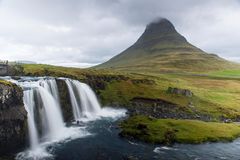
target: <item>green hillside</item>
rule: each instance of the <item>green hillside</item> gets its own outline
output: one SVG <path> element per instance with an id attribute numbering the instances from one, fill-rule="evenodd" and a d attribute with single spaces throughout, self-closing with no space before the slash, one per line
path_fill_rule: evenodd
<path id="1" fill-rule="evenodd" d="M 109 68 L 117 70 L 130 71 L 159 72 L 201 72 L 221 70 L 229 69 L 240 68 L 239 65 L 228 61 L 213 54 L 209 54 L 194 46 L 189 43 L 183 36 L 178 33 L 172 23 L 166 19 L 162 19 L 158 21 L 150 23 L 146 28 L 144 32 L 134 45 L 130 47 L 118 55 L 114 57 L 108 61 L 95 67 L 95 68 L 100 69 L 104 69 Z"/>

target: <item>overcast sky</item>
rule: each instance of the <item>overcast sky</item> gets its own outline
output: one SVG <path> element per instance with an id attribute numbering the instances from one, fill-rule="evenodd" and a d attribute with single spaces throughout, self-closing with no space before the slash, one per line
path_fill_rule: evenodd
<path id="1" fill-rule="evenodd" d="M 216 53 L 222 57 L 232 60 L 240 62 L 240 0 L 139 0 L 0 0 L 0 59 L 17 60 L 26 60 L 57 65 L 74 66 L 85 67 L 101 63 L 116 55 L 134 43 L 144 30 L 147 24 L 158 17 L 164 17 L 170 20 L 175 26 L 178 31 L 187 38 L 189 42 L 210 53 Z"/>

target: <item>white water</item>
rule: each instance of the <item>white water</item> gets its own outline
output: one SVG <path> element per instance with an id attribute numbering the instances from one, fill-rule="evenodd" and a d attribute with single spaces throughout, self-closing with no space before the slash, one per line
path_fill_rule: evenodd
<path id="1" fill-rule="evenodd" d="M 49 135 L 46 135 L 48 141 L 53 141 L 54 139 L 58 139 L 61 134 L 60 133 L 64 131 L 65 127 L 65 124 L 64 124 L 62 115 L 60 109 L 60 105 L 59 107 L 58 103 L 51 94 L 51 93 L 46 90 L 45 88 L 41 87 L 39 87 L 38 90 L 42 100 L 43 106 L 45 113 L 46 120 L 48 125 L 48 132 L 45 132 Z"/>
<path id="2" fill-rule="evenodd" d="M 55 79 L 40 79 L 36 81 L 29 81 L 19 82 L 18 84 L 23 87 L 24 91 L 24 102 L 26 110 L 28 113 L 28 126 L 29 132 L 30 150 L 18 154 L 17 159 L 26 159 L 31 158 L 36 159 L 50 156 L 45 149 L 46 144 L 59 141 L 67 138 L 74 133 L 70 132 L 65 126 L 62 115 L 60 106 L 57 85 Z M 41 132 L 41 137 L 38 133 L 39 129 L 42 133 Z M 43 125 L 38 125 L 39 121 Z M 38 115 L 36 118 L 36 113 Z M 37 127 L 38 126 L 38 130 Z"/>
<path id="3" fill-rule="evenodd" d="M 76 121 L 86 119 L 95 119 L 99 112 L 100 113 L 101 112 L 101 108 L 99 103 L 95 94 L 89 86 L 76 80 L 66 79 L 65 79 L 69 92 L 71 103 L 72 104 L 74 117 Z"/>
<path id="4" fill-rule="evenodd" d="M 54 79 L 48 80 L 41 79 L 37 81 L 31 81 L 27 82 L 19 83 L 22 87 L 28 88 L 28 90 L 24 91 L 24 98 L 26 106 L 29 116 L 28 116 L 31 121 L 31 123 L 29 123 L 30 132 L 29 134 L 33 133 L 32 135 L 33 139 L 30 139 L 30 142 L 31 146 L 35 146 L 37 141 L 38 142 L 40 141 L 40 139 L 35 139 L 38 138 L 37 134 L 35 136 L 34 133 L 37 133 L 36 129 L 36 122 L 35 114 L 37 110 L 36 107 L 35 103 L 40 103 L 41 105 L 38 109 L 42 123 L 42 128 L 40 129 L 44 132 L 45 136 L 44 134 L 45 141 L 54 141 L 54 140 L 59 138 L 61 134 L 62 131 L 64 131 L 65 127 L 58 99 L 58 92 L 56 82 Z M 34 123 L 34 125 L 30 124 Z"/>
<path id="5" fill-rule="evenodd" d="M 36 149 L 39 144 L 37 131 L 36 126 L 34 120 L 34 114 L 35 106 L 33 94 L 33 90 L 27 90 L 25 91 L 24 92 L 24 104 L 26 109 L 28 113 L 28 126 L 30 141 L 31 142 L 30 146 L 32 150 Z"/>
<path id="6" fill-rule="evenodd" d="M 77 100 L 73 89 L 72 82 L 68 79 L 65 80 L 65 81 L 67 85 L 68 89 L 71 102 L 73 111 L 74 119 L 77 120 L 81 118 L 81 114 L 78 101 Z"/>
<path id="7" fill-rule="evenodd" d="M 9 78 L 5 79 L 17 84 L 23 88 L 24 92 L 24 102 L 26 110 L 28 113 L 28 124 L 29 134 L 30 148 L 27 150 L 22 152 L 17 155 L 16 159 L 44 159 L 52 156 L 51 151 L 47 150 L 48 146 L 53 146 L 58 144 L 58 142 L 66 142 L 77 138 L 81 138 L 86 136 L 91 135 L 86 129 L 86 126 L 76 126 L 66 127 L 63 118 L 60 104 L 58 87 L 55 79 L 53 78 L 48 79 L 44 78 L 38 78 L 24 77 L 19 81 L 13 80 Z M 96 96 L 92 90 L 89 86 L 76 80 L 73 80 L 64 78 L 67 85 L 72 107 L 75 122 L 81 121 L 84 122 L 100 119 L 98 118 L 110 118 L 114 120 L 126 115 L 125 114 L 125 110 L 117 109 L 119 110 L 108 108 L 101 108 Z"/>

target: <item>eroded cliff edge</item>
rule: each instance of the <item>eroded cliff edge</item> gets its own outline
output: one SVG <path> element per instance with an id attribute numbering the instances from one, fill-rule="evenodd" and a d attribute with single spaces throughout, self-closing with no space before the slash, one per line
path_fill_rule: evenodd
<path id="1" fill-rule="evenodd" d="M 6 154 L 14 152 L 25 146 L 26 142 L 27 130 L 27 113 L 24 107 L 23 100 L 23 92 L 21 88 L 16 85 L 6 81 L 0 80 L 0 154 Z"/>

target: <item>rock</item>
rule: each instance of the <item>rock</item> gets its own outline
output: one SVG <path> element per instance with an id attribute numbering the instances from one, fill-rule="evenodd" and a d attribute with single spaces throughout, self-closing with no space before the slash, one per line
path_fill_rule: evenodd
<path id="1" fill-rule="evenodd" d="M 13 84 L 8 83 L 0 82 L 0 154 L 4 154 L 13 153 L 20 149 L 21 148 L 25 147 L 26 143 L 27 129 L 27 113 L 24 107 L 23 100 L 23 93 L 22 89 L 17 86 Z"/>
<path id="2" fill-rule="evenodd" d="M 140 123 L 137 125 L 137 129 L 141 130 L 146 129 L 147 129 L 147 125 L 142 123 Z"/>
<path id="3" fill-rule="evenodd" d="M 169 87 L 167 91 L 169 91 L 167 92 L 173 94 L 182 95 L 188 97 L 192 97 L 193 95 L 193 94 L 190 90 L 186 89 L 182 89 Z"/>
<path id="4" fill-rule="evenodd" d="M 139 160 L 137 157 L 133 156 L 126 156 L 122 159 L 125 160 Z"/>
<path id="5" fill-rule="evenodd" d="M 192 102 L 189 102 L 188 105 L 188 107 L 194 108 L 195 107 Z"/>
<path id="6" fill-rule="evenodd" d="M 59 93 L 60 104 L 62 108 L 63 116 L 65 122 L 72 122 L 70 121 L 74 120 L 71 104 L 71 102 L 68 89 L 66 84 L 64 80 L 60 79 L 56 79 L 57 84 Z"/>
<path id="7" fill-rule="evenodd" d="M 144 84 L 151 85 L 155 84 L 155 81 L 154 80 L 144 79 L 133 79 L 131 80 L 133 84 Z"/>
<path id="8" fill-rule="evenodd" d="M 164 118 L 183 119 L 196 119 L 205 121 L 209 121 L 211 120 L 211 116 L 206 114 L 199 113 L 192 104 L 194 103 L 190 102 L 187 106 L 181 106 L 177 104 L 161 99 L 148 98 L 142 97 L 135 97 L 130 100 L 132 106 L 128 108 L 128 113 L 130 116 L 137 115 L 143 115 L 154 118 Z M 187 108 L 191 106 L 188 105 L 192 105 L 191 108 Z M 191 112 L 188 111 L 192 110 L 191 111 Z"/>
<path id="9" fill-rule="evenodd" d="M 224 123 L 232 123 L 232 120 L 230 119 L 226 119 L 225 118 Z"/>

